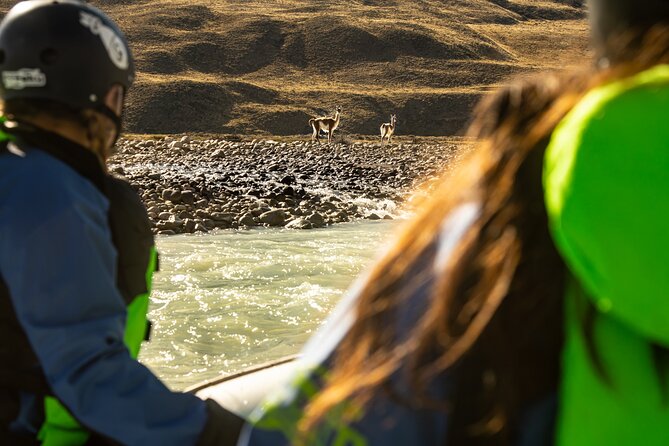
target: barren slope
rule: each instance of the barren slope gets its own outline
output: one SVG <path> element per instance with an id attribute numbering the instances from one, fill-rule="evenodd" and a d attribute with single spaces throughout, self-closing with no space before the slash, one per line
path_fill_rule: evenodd
<path id="1" fill-rule="evenodd" d="M 139 77 L 129 99 L 127 130 L 137 133 L 175 133 L 190 132 L 291 135 L 309 133 L 307 122 L 309 115 L 332 111 L 336 103 L 343 106 L 342 133 L 375 134 L 390 113 L 398 113 L 398 134 L 448 135 L 460 132 L 480 94 L 516 73 L 570 65 L 586 56 L 587 34 L 581 0 L 271 0 L 99 0 L 91 2 L 106 9 L 126 32 L 138 62 Z M 14 2 L 2 0 L 0 5 L 5 9 Z"/>

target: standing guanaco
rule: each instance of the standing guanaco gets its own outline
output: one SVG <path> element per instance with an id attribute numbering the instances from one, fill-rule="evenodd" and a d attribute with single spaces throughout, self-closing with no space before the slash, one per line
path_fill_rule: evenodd
<path id="1" fill-rule="evenodd" d="M 328 133 L 328 143 L 331 142 L 334 130 L 339 126 L 340 120 L 341 107 L 337 105 L 336 111 L 334 116 L 323 117 L 319 117 L 313 118 L 309 120 L 309 124 L 312 128 L 313 132 L 312 136 L 312 140 L 319 141 L 319 131 L 322 130 Z"/>
<path id="2" fill-rule="evenodd" d="M 392 114 L 390 123 L 383 123 L 380 127 L 382 145 L 384 143 L 384 139 L 388 138 L 387 139 L 388 143 L 391 143 L 391 139 L 394 133 L 396 125 L 396 115 Z"/>

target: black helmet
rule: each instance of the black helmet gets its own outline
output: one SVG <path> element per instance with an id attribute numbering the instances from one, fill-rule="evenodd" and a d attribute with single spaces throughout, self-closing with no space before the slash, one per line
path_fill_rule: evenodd
<path id="1" fill-rule="evenodd" d="M 5 100 L 20 99 L 34 99 L 49 100 L 64 104 L 75 110 L 91 108 L 100 111 L 113 119 L 117 115 L 104 104 L 105 95 L 114 84 L 120 84 L 127 91 L 134 79 L 134 62 L 125 37 L 114 23 L 100 10 L 77 0 L 30 0 L 20 2 L 10 10 L 0 24 L 0 97 Z"/>

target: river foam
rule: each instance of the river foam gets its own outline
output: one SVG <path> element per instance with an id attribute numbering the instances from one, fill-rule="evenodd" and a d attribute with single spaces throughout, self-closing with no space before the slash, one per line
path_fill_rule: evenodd
<path id="1" fill-rule="evenodd" d="M 154 324 L 152 340 L 143 347 L 140 360 L 151 368 L 172 388 L 179 389 L 260 363 L 296 353 L 328 314 L 354 279 L 390 241 L 389 237 L 400 221 L 365 221 L 336 225 L 326 229 L 303 231 L 272 229 L 233 231 L 196 235 L 160 236 L 157 244 L 161 253 L 161 272 L 157 274 L 151 301 L 150 318 Z"/>

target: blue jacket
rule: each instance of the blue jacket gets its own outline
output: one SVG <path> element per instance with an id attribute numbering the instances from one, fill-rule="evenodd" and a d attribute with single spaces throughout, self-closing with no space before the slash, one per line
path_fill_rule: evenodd
<path id="1" fill-rule="evenodd" d="M 84 426 L 126 445 L 194 445 L 205 425 L 207 414 L 205 403 L 192 395 L 171 392 L 144 366 L 132 359 L 123 342 L 126 308 L 116 285 L 116 252 L 112 242 L 107 215 L 109 202 L 92 184 L 67 165 L 42 151 L 24 147 L 24 152 L 11 143 L 12 153 L 0 155 L 0 273 L 8 289 L 16 315 L 37 357 L 53 393 Z M 35 423 L 41 402 L 29 394 L 22 394 L 20 417 L 11 424 L 11 430 L 33 436 L 39 428 Z"/>

